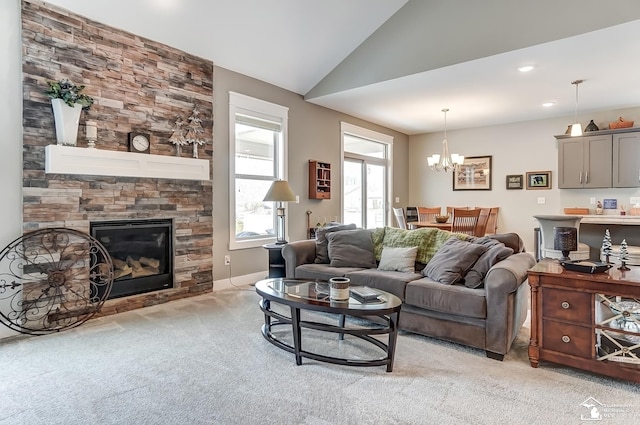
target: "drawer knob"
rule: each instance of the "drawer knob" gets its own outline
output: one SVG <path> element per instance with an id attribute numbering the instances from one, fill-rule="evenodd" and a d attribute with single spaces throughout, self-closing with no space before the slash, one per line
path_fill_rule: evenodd
<path id="1" fill-rule="evenodd" d="M 570 305 L 569 302 L 565 301 L 563 303 L 562 301 L 561 307 L 564 309 L 569 309 Z"/>
<path id="2" fill-rule="evenodd" d="M 565 343 L 569 343 L 571 340 L 569 336 L 565 335 L 562 336 L 562 341 Z"/>

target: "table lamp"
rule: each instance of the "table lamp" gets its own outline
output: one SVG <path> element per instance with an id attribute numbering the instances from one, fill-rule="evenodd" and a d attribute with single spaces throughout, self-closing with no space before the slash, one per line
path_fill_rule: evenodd
<path id="1" fill-rule="evenodd" d="M 286 244 L 287 242 L 285 236 L 285 209 L 283 205 L 284 202 L 289 202 L 297 200 L 287 181 L 281 180 L 275 180 L 272 184 L 263 201 L 271 201 L 277 203 L 277 213 L 276 240 L 275 244 Z"/>
<path id="2" fill-rule="evenodd" d="M 558 250 L 562 252 L 562 256 L 560 261 L 566 261 L 570 260 L 569 255 L 570 251 L 576 251 L 578 247 L 577 246 L 577 229 L 574 227 L 554 227 L 554 250 Z"/>

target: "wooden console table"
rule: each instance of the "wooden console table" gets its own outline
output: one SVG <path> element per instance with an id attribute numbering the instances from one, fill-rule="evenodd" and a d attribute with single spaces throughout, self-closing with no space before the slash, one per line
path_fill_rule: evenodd
<path id="1" fill-rule="evenodd" d="M 531 337 L 528 351 L 531 367 L 538 367 L 540 359 L 612 377 L 640 383 L 640 267 L 633 267 L 628 271 L 621 271 L 615 266 L 606 272 L 594 274 L 567 271 L 555 260 L 546 260 L 539 263 L 528 272 L 531 291 Z"/>

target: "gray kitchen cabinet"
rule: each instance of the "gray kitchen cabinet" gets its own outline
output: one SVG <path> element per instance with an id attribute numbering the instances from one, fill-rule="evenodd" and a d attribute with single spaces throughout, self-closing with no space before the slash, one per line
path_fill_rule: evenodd
<path id="1" fill-rule="evenodd" d="M 640 187 L 640 132 L 633 133 L 615 134 L 613 136 L 613 187 Z"/>
<path id="2" fill-rule="evenodd" d="M 558 188 L 603 188 L 612 187 L 612 135 L 608 134 L 602 135 L 587 135 L 580 137 L 563 138 L 558 140 Z"/>

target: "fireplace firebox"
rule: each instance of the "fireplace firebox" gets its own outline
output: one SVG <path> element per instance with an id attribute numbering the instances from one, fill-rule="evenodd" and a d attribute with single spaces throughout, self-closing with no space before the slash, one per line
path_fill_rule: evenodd
<path id="1" fill-rule="evenodd" d="M 114 282 L 109 299 L 166 289 L 173 287 L 173 220 L 150 219 L 145 220 L 109 221 L 92 222 L 90 226 L 91 235 L 95 238 L 105 247 L 112 259 L 114 267 Z"/>

